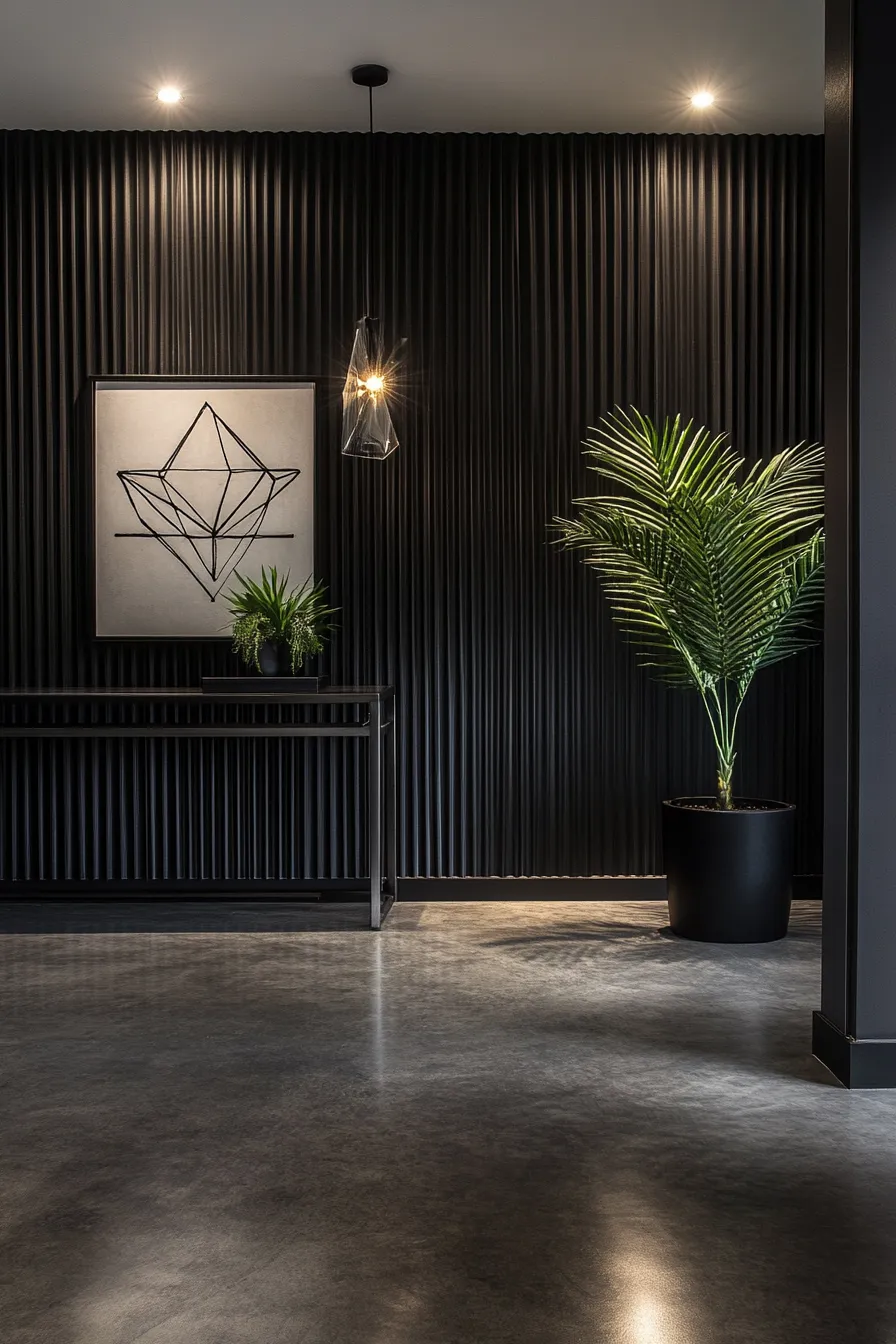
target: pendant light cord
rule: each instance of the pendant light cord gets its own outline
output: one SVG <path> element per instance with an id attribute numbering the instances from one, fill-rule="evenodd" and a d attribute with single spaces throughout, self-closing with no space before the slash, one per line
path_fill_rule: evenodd
<path id="1" fill-rule="evenodd" d="M 371 83 L 368 87 L 369 101 L 369 124 L 367 154 L 367 178 L 366 191 L 367 201 L 365 283 L 365 313 L 370 318 L 372 305 L 372 247 L 373 225 L 373 207 L 372 200 L 373 178 L 372 158 L 373 152 L 373 87 Z"/>

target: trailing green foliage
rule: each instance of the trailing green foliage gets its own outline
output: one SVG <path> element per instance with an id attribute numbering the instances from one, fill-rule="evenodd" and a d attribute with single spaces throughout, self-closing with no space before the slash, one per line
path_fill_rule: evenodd
<path id="1" fill-rule="evenodd" d="M 260 648 L 266 641 L 288 648 L 291 670 L 294 675 L 307 657 L 320 652 L 323 646 L 322 636 L 332 628 L 329 618 L 337 609 L 326 605 L 324 584 L 312 585 L 310 579 L 288 591 L 289 574 L 281 578 L 275 566 L 268 570 L 262 565 L 261 579 L 258 583 L 237 573 L 236 578 L 242 587 L 226 595 L 233 617 L 232 630 L 235 650 L 246 664 L 260 669 Z"/>
<path id="2" fill-rule="evenodd" d="M 811 626 L 823 598 L 823 448 L 802 443 L 744 471 L 745 461 L 732 450 L 725 437 L 682 422 L 680 416 L 660 427 L 633 408 L 603 417 L 585 448 L 588 465 L 612 485 L 614 493 L 575 500 L 575 519 L 553 519 L 565 547 L 582 550 L 584 562 L 600 572 L 615 620 L 640 649 L 640 661 L 674 684 L 697 687 L 709 718 L 717 751 L 718 806 L 730 809 L 737 723 L 741 706 L 757 671 L 817 643 L 818 631 Z"/>

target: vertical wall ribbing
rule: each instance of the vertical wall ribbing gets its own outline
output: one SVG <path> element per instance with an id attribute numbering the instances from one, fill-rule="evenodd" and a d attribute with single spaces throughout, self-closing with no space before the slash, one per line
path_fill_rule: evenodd
<path id="1" fill-rule="evenodd" d="M 3 685 L 186 684 L 232 665 L 226 646 L 91 644 L 87 636 L 84 445 L 77 435 L 79 392 L 86 374 L 332 374 L 319 459 L 319 570 L 343 611 L 328 662 L 333 680 L 395 682 L 401 702 L 401 870 L 421 874 L 570 874 L 655 871 L 659 798 L 708 787 L 712 760 L 697 704 L 647 681 L 611 628 L 593 576 L 546 544 L 546 521 L 589 485 L 577 444 L 602 408 L 631 401 L 660 414 L 678 409 L 729 430 L 750 457 L 820 433 L 821 141 L 806 137 L 377 135 L 374 158 L 383 183 L 374 270 L 390 332 L 410 337 L 400 452 L 384 464 L 343 460 L 338 451 L 339 379 L 362 298 L 362 136 L 13 132 L 0 135 L 2 507 L 0 511 L 1 678 Z M 362 862 L 355 746 L 224 743 L 42 743 L 3 748 L 0 878 L 355 876 Z M 794 800 L 800 807 L 800 869 L 819 869 L 820 658 L 813 656 L 764 674 L 745 720 L 739 772 L 743 789 Z"/>

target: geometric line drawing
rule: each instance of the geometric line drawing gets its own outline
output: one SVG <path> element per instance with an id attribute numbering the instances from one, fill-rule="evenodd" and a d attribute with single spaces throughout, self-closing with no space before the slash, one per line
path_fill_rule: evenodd
<path id="1" fill-rule="evenodd" d="M 187 570 L 213 602 L 256 538 L 290 538 L 295 534 L 262 532 L 265 516 L 273 500 L 301 474 L 298 468 L 268 468 L 206 400 L 172 453 L 159 469 L 123 470 L 116 472 L 131 506 L 144 531 L 115 533 L 116 538 L 151 538 L 159 543 Z"/>

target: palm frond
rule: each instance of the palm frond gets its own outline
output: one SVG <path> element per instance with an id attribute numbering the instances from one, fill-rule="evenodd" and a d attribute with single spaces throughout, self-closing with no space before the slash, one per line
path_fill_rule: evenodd
<path id="1" fill-rule="evenodd" d="M 640 660 L 668 680 L 695 685 L 703 696 L 719 749 L 720 775 L 730 770 L 734 757 L 733 735 L 739 707 L 756 671 L 806 648 L 818 638 L 810 623 L 823 593 L 823 450 L 817 445 L 801 443 L 744 472 L 744 462 L 721 436 L 676 417 L 659 427 L 636 409 L 617 410 L 601 420 L 584 446 L 587 463 L 611 488 L 611 492 L 574 500 L 575 517 L 553 519 L 559 541 L 599 573 L 615 620 L 638 648 Z"/>
<path id="2" fill-rule="evenodd" d="M 756 667 L 765 667 L 774 664 L 818 643 L 821 632 L 814 622 L 821 610 L 824 598 L 824 534 L 819 528 L 809 539 L 787 568 L 784 585 L 769 640 Z"/>

